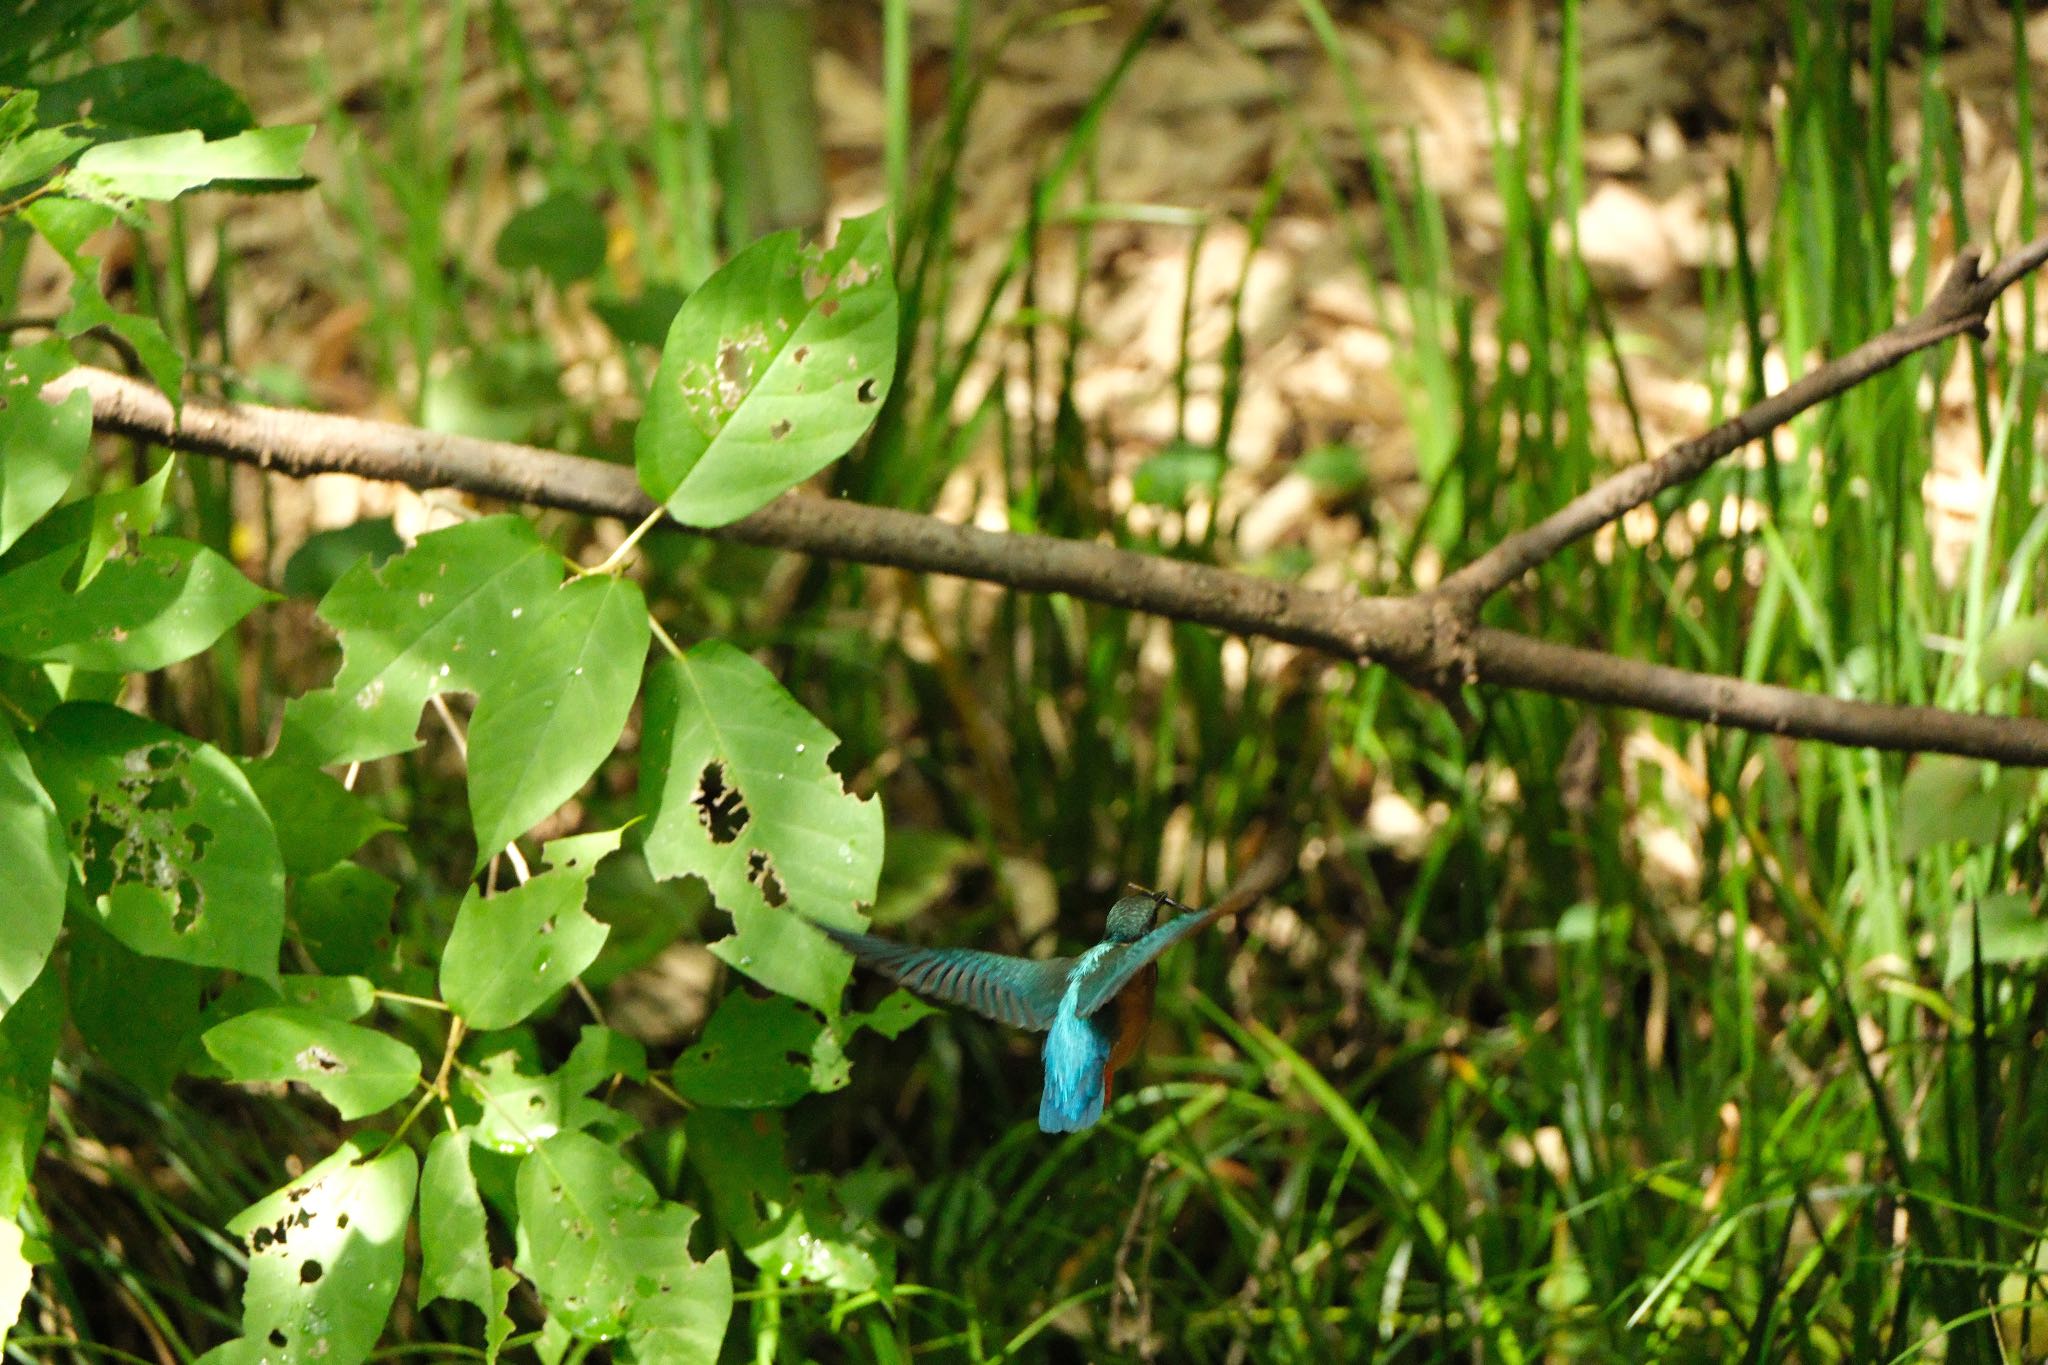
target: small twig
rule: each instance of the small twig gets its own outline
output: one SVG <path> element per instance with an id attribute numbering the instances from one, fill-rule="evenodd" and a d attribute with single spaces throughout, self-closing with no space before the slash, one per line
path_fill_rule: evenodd
<path id="1" fill-rule="evenodd" d="M 1981 249 L 1968 247 L 1959 253 L 1950 273 L 1922 311 L 1819 368 L 1702 435 L 1611 476 L 1534 525 L 1512 535 L 1444 579 L 1435 591 L 1468 621 L 1489 597 L 1571 544 L 1671 488 L 1691 480 L 1725 456 L 1766 435 L 1813 406 L 1849 390 L 1916 353 L 1964 333 L 1982 335 L 1989 309 L 2001 292 L 2048 261 L 2048 237 L 2040 237 L 2013 252 L 1987 274 L 1981 271 Z"/>
<path id="2" fill-rule="evenodd" d="M 1115 1254 L 1113 1268 L 1116 1296 L 1112 1301 L 1111 1344 L 1133 1347 L 1141 1360 L 1150 1360 L 1156 1352 L 1151 1342 L 1151 1306 L 1149 1295 L 1141 1291 L 1129 1271 L 1129 1259 L 1150 1202 L 1151 1191 L 1161 1163 L 1156 1157 L 1146 1162 L 1143 1176 Z M 1146 1268 L 1149 1287 L 1149 1263 Z"/>

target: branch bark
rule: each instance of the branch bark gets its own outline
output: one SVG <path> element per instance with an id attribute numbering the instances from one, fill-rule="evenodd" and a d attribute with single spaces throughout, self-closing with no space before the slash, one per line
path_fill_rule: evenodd
<path id="1" fill-rule="evenodd" d="M 1439 676 L 1453 652 L 1466 652 L 1477 681 L 1781 735 L 1899 751 L 1933 751 L 2048 767 L 2048 722 L 1855 701 L 1650 664 L 1492 629 L 1465 630 L 1433 597 L 1363 597 L 1333 593 L 1087 542 L 985 531 L 918 514 L 791 493 L 745 519 L 719 528 L 678 528 L 691 533 L 830 558 L 975 579 L 1020 590 L 1054 592 L 1225 630 L 1286 641 L 1353 662 L 1384 664 L 1413 680 Z M 427 488 L 454 488 L 484 496 L 637 522 L 655 510 L 629 468 L 543 449 L 425 431 L 403 425 L 296 410 L 188 399 L 178 415 L 164 395 L 142 383 L 98 368 L 80 367 L 52 383 L 45 396 L 87 391 L 97 428 L 300 477 L 335 471 Z"/>

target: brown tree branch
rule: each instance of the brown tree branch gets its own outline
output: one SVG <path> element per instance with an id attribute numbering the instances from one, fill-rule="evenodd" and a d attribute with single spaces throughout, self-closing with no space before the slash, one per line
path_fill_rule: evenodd
<path id="1" fill-rule="evenodd" d="M 1845 392 L 1912 355 L 1963 333 L 1982 334 L 1990 307 L 2004 290 L 2048 261 L 2048 236 L 2021 246 L 1987 274 L 1981 271 L 1981 250 L 1972 246 L 1960 252 L 1949 274 L 1923 310 L 1692 440 L 1679 444 L 1654 459 L 1633 465 L 1606 479 L 1534 525 L 1509 536 L 1444 579 L 1434 590 L 1468 621 L 1488 598 L 1574 542 L 1666 491 L 1698 476 L 1713 464 L 1821 402 Z"/>
<path id="2" fill-rule="evenodd" d="M 1943 752 L 2048 767 L 2048 722 L 1847 700 L 1634 661 L 1491 629 L 1464 632 L 1428 597 L 1356 597 L 1086 542 L 988 531 L 902 511 L 791 493 L 737 523 L 692 533 L 830 558 L 975 579 L 1022 590 L 1054 592 L 1225 630 L 1287 641 L 1350 661 L 1382 663 L 1411 678 L 1437 676 L 1459 649 L 1467 649 L 1476 680 L 1768 733 L 1891 750 Z M 48 397 L 82 388 L 91 395 L 97 428 L 298 476 L 338 471 L 425 488 L 456 488 L 484 496 L 637 522 L 654 510 L 630 468 L 542 449 L 431 432 L 401 425 L 287 409 L 187 399 L 180 420 L 164 395 L 144 384 L 101 369 L 82 367 L 53 382 Z"/>

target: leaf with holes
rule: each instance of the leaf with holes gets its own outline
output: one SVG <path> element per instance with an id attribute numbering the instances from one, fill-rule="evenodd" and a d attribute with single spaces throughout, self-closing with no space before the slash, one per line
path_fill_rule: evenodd
<path id="1" fill-rule="evenodd" d="M 470 1138 L 466 1132 L 442 1132 L 433 1139 L 421 1174 L 419 1224 L 422 1258 L 418 1298 L 422 1307 L 441 1297 L 471 1303 L 491 1318 L 493 1291 L 485 1212 L 470 1161 Z"/>
<path id="2" fill-rule="evenodd" d="M 473 886 L 465 896 L 443 954 L 439 988 L 449 1006 L 475 1029 L 505 1028 L 525 1018 L 590 965 L 609 931 L 582 908 L 597 862 L 618 847 L 622 831 L 617 830 L 556 840 L 547 845 L 546 856 L 551 868 L 514 889 L 484 898 Z"/>
<path id="3" fill-rule="evenodd" d="M 468 523 L 421 537 L 414 549 L 375 570 L 360 562 L 323 598 L 319 614 L 339 632 L 346 658 L 331 687 L 290 701 L 275 759 L 311 766 L 379 757 L 413 748 L 422 705 L 438 693 L 462 691 L 479 698 L 469 741 L 472 810 L 479 837 L 479 864 L 573 794 L 607 757 L 624 726 L 638 683 L 648 636 L 644 603 L 636 585 L 607 577 L 580 579 L 563 588 L 564 564 L 522 518 L 507 516 Z"/>
<path id="4" fill-rule="evenodd" d="M 0 1020 L 40 976 L 62 925 L 66 890 L 69 882 L 69 860 L 63 825 L 54 803 L 37 779 L 15 733 L 4 721 L 0 721 L 0 869 L 6 869 L 9 903 L 6 932 L 0 934 Z"/>
<path id="5" fill-rule="evenodd" d="M 671 1073 L 676 1090 L 692 1103 L 730 1108 L 782 1108 L 812 1092 L 812 1053 L 824 1033 L 823 1021 L 815 1013 L 785 996 L 756 997 L 743 990 L 728 992 L 706 1025 L 700 1042 L 679 1057 Z"/>
<path id="6" fill-rule="evenodd" d="M 509 1050 L 486 1059 L 480 1067 L 464 1067 L 461 1076 L 462 1090 L 479 1108 L 473 1131 L 476 1141 L 493 1151 L 505 1154 L 522 1154 L 561 1130 L 562 1101 L 559 1082 L 553 1077 L 533 1075 L 521 1069 L 520 1058 Z"/>
<path id="7" fill-rule="evenodd" d="M 334 1106 L 345 1121 L 381 1111 L 406 1097 L 420 1081 L 420 1059 L 413 1049 L 391 1036 L 305 1008 L 278 1007 L 241 1014 L 209 1029 L 202 1040 L 207 1051 L 225 1068 L 229 1079 L 240 1082 L 296 1082 L 308 1086 Z"/>
<path id="8" fill-rule="evenodd" d="M 796 1177 L 789 1165 L 781 1112 L 748 1113 L 712 1108 L 694 1110 L 685 1121 L 687 1157 L 704 1181 L 719 1223 L 752 1262 L 787 1282 L 806 1281 L 852 1292 L 872 1290 L 886 1281 L 885 1256 L 871 1225 L 837 1207 L 838 1186 L 824 1177 Z"/>
<path id="9" fill-rule="evenodd" d="M 0 655 L 28 661 L 62 663 L 96 672 L 150 672 L 204 651 L 259 604 L 271 598 L 212 549 L 172 537 L 146 537 L 127 552 L 110 556 L 83 588 L 70 587 L 81 567 L 85 546 L 73 543 L 0 576 Z"/>
<path id="10" fill-rule="evenodd" d="M 77 573 L 79 589 L 87 586 L 114 552 L 124 549 L 132 555 L 139 539 L 150 534 L 160 517 L 164 494 L 177 462 L 173 455 L 149 479 L 126 488 L 97 494 L 89 500 L 90 522 L 85 551 Z"/>
<path id="11" fill-rule="evenodd" d="M 470 804 L 478 839 L 478 866 L 575 794 L 616 746 L 638 691 L 650 636 L 647 607 L 636 583 L 603 575 L 579 579 L 556 592 L 546 613 L 508 654 L 504 670 L 481 695 L 470 731 Z"/>
<path id="12" fill-rule="evenodd" d="M 52 712 L 24 745 L 39 778 L 57 806 L 87 898 L 109 931 L 139 953 L 274 978 L 284 919 L 284 871 L 272 825 L 239 768 L 211 746 L 110 705 L 71 702 Z"/>
<path id="13" fill-rule="evenodd" d="M 0 551 L 5 551 L 27 529 L 57 505 L 84 464 L 91 435 L 91 402 L 89 394 L 76 390 L 54 405 L 40 398 L 41 386 L 74 367 L 64 343 L 53 340 L 0 352 L 0 474 Z"/>
<path id="14" fill-rule="evenodd" d="M 322 600 L 318 614 L 339 633 L 345 659 L 330 688 L 299 696 L 288 703 L 275 757 L 310 766 L 371 759 L 412 749 L 422 708 L 432 696 L 455 690 L 481 694 L 503 675 L 509 648 L 550 602 L 564 575 L 563 563 L 522 517 L 500 515 L 423 535 L 413 549 L 375 569 L 359 561 Z"/>
<path id="15" fill-rule="evenodd" d="M 412 1149 L 397 1143 L 369 1160 L 352 1140 L 296 1180 L 253 1205 L 230 1222 L 228 1230 L 243 1239 L 249 1255 L 242 1324 L 244 1352 L 227 1354 L 227 1360 L 263 1360 L 275 1365 L 348 1365 L 368 1358 L 384 1328 L 404 1272 L 406 1234 L 418 1171 Z"/>
<path id="16" fill-rule="evenodd" d="M 850 794 L 825 759 L 839 741 L 791 697 L 762 666 L 723 641 L 707 641 L 651 670 L 646 697 L 641 791 L 649 817 L 643 850 L 650 870 L 658 880 L 692 874 L 705 880 L 718 904 L 733 915 L 736 934 L 712 945 L 712 952 L 769 987 L 836 1015 L 851 961 L 781 907 L 837 924 L 855 925 L 857 909 L 875 898 L 884 838 L 880 803 Z"/>
<path id="17" fill-rule="evenodd" d="M 842 456 L 872 423 L 894 377 L 898 305 L 884 215 L 879 212 L 843 223 L 833 248 L 802 248 L 793 232 L 767 237 L 740 252 L 683 302 L 672 323 L 636 437 L 636 460 L 642 486 L 684 524 L 715 527 L 745 516 Z"/>
<path id="18" fill-rule="evenodd" d="M 702 1355 L 663 1355 L 656 1358 L 715 1360 L 731 1302 L 730 1270 L 722 1251 L 698 1263 L 689 1256 L 689 1236 L 697 1215 L 685 1206 L 661 1200 L 647 1178 L 612 1148 L 584 1134 L 564 1132 L 539 1145 L 522 1163 L 517 1178 L 517 1266 L 534 1284 L 551 1316 L 576 1335 L 605 1339 L 627 1332 L 679 1328 L 686 1313 L 713 1327 Z"/>

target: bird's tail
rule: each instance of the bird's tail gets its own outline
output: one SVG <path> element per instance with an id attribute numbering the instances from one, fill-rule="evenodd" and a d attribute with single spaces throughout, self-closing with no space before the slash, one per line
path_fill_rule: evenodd
<path id="1" fill-rule="evenodd" d="M 1038 1121 L 1043 1132 L 1073 1132 L 1090 1127 L 1100 1119 L 1107 1092 L 1106 1070 L 1114 1038 L 1096 1022 L 1062 1011 L 1049 1033 L 1044 1050 L 1044 1085 Z"/>

